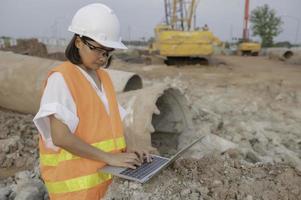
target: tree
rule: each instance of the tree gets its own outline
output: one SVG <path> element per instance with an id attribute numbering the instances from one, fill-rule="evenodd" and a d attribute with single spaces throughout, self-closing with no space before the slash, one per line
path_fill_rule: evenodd
<path id="1" fill-rule="evenodd" d="M 262 41 L 262 46 L 264 47 L 268 47 L 273 45 L 273 38 L 280 34 L 282 31 L 281 25 L 283 24 L 281 17 L 277 17 L 276 14 L 275 10 L 269 8 L 269 7 L 266 3 L 265 5 L 255 8 L 251 13 L 250 22 L 251 20 L 252 25 L 251 27 L 253 32 L 253 36 L 257 36 L 261 37 Z"/>

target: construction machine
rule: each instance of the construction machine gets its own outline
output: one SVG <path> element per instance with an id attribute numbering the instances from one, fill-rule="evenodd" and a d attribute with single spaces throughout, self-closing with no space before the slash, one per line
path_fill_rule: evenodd
<path id="1" fill-rule="evenodd" d="M 211 55 L 214 53 L 213 44 L 221 45 L 221 41 L 206 27 L 202 29 L 195 27 L 196 10 L 199 0 L 164 0 L 165 16 L 165 23 L 156 26 L 154 30 L 155 34 L 155 40 L 150 47 L 150 53 L 164 59 L 165 64 L 170 65 L 200 64 L 209 64 Z"/>
<path id="2" fill-rule="evenodd" d="M 249 18 L 249 8 L 250 0 L 245 0 L 245 7 L 244 18 L 243 33 L 242 42 L 239 44 L 238 49 L 238 53 L 243 56 L 246 55 L 258 56 L 261 49 L 261 45 L 260 44 L 256 42 L 252 42 L 249 38 L 249 30 L 248 26 Z"/>

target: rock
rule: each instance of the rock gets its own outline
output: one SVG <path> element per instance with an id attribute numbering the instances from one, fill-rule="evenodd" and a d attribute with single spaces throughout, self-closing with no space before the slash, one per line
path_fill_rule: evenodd
<path id="1" fill-rule="evenodd" d="M 25 189 L 24 189 L 18 193 L 17 194 L 15 198 L 15 200 L 40 200 L 44 198 L 44 194 L 41 194 L 38 189 L 39 188 L 34 187 L 30 187 L 30 186 Z"/>
<path id="2" fill-rule="evenodd" d="M 191 149 L 195 150 L 195 152 L 191 152 L 190 157 L 197 159 L 199 159 L 203 157 L 205 155 L 213 152 L 217 152 L 222 153 L 230 149 L 236 149 L 237 147 L 238 146 L 234 143 L 230 141 L 216 135 L 212 134 L 208 134 L 199 143 L 194 145 Z"/>
<path id="3" fill-rule="evenodd" d="M 199 193 L 193 192 L 195 193 L 190 194 L 190 198 L 188 199 L 193 200 L 199 200 L 203 198 L 200 198 L 200 197 Z"/>
<path id="4" fill-rule="evenodd" d="M 37 159 L 37 158 L 32 157 L 28 157 L 25 164 L 26 166 L 30 166 L 34 164 Z"/>
<path id="5" fill-rule="evenodd" d="M 264 191 L 262 197 L 263 200 L 272 200 L 277 199 L 277 195 L 278 196 L 276 192 L 272 191 Z"/>
<path id="6" fill-rule="evenodd" d="M 212 184 L 212 187 L 218 187 L 223 185 L 222 181 L 218 180 L 214 180 Z"/>
<path id="7" fill-rule="evenodd" d="M 23 157 L 19 157 L 19 158 L 14 161 L 16 162 L 14 162 L 16 167 L 19 168 L 27 165 L 26 164 L 26 163 L 29 158 Z"/>
<path id="8" fill-rule="evenodd" d="M 132 183 L 129 184 L 129 188 L 134 190 L 138 189 L 138 185 L 137 184 L 132 182 Z"/>
<path id="9" fill-rule="evenodd" d="M 199 191 L 200 191 L 202 195 L 207 195 L 209 193 L 209 189 L 206 187 L 200 187 Z"/>
<path id="10" fill-rule="evenodd" d="M 228 154 L 230 158 L 235 159 L 239 158 L 240 155 L 240 151 L 238 149 L 234 149 L 232 148 L 228 150 L 224 153 L 227 153 Z"/>
<path id="11" fill-rule="evenodd" d="M 254 153 L 250 151 L 248 151 L 245 156 L 245 160 L 250 162 L 253 163 L 261 162 L 261 159 Z"/>
<path id="12" fill-rule="evenodd" d="M 43 200 L 49 200 L 49 195 L 47 191 L 44 195 L 44 196 Z"/>
<path id="13" fill-rule="evenodd" d="M 0 153 L 0 166 L 1 166 L 3 162 L 4 162 L 6 157 L 5 153 Z"/>
<path id="14" fill-rule="evenodd" d="M 31 175 L 32 178 L 39 178 L 40 176 L 40 168 L 38 163 L 35 163 L 33 173 Z"/>
<path id="15" fill-rule="evenodd" d="M 31 175 L 30 171 L 22 171 L 15 174 L 15 179 L 17 183 L 24 181 L 29 180 L 31 179 Z"/>
<path id="16" fill-rule="evenodd" d="M 44 196 L 46 192 L 46 190 L 41 180 L 27 180 L 19 183 L 18 184 L 15 192 L 16 194 L 16 196 L 14 200 L 40 200 L 44 199 Z"/>
<path id="17" fill-rule="evenodd" d="M 11 136 L 13 137 L 8 137 L 10 138 L 0 140 L 0 148 L 3 153 L 11 153 L 15 152 L 18 148 L 18 142 L 20 139 L 20 137 L 18 136 Z"/>
<path id="18" fill-rule="evenodd" d="M 0 188 L 0 200 L 7 200 L 11 192 L 11 188 L 9 187 L 3 187 L 5 188 Z"/>
<path id="19" fill-rule="evenodd" d="M 246 200 L 253 200 L 253 196 L 249 195 L 247 195 Z"/>
<path id="20" fill-rule="evenodd" d="M 6 158 L 1 165 L 1 167 L 5 168 L 9 168 L 13 166 L 14 162 L 14 159 L 10 158 Z"/>
<path id="21" fill-rule="evenodd" d="M 191 193 L 191 190 L 187 188 L 188 189 L 183 189 L 181 192 L 181 197 L 184 197 Z"/>

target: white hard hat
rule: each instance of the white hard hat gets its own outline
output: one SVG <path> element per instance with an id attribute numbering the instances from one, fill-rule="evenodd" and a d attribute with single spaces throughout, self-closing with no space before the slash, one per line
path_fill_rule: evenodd
<path id="1" fill-rule="evenodd" d="M 110 8 L 103 4 L 99 3 L 94 3 L 83 7 L 77 11 L 72 20 L 72 22 L 68 29 L 68 30 L 81 36 L 85 36 L 90 38 L 102 45 L 106 47 L 120 49 L 128 49 L 121 41 L 120 32 L 120 24 L 118 19 L 114 12 Z"/>

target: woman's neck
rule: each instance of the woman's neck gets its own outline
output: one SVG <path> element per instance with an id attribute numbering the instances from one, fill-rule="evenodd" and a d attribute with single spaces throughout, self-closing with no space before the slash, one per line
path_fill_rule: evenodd
<path id="1" fill-rule="evenodd" d="M 79 67 L 88 73 L 91 73 L 91 71 L 95 71 L 86 67 L 82 64 L 77 66 L 79 66 Z"/>
<path id="2" fill-rule="evenodd" d="M 97 75 L 96 70 L 90 69 L 86 67 L 83 65 L 77 65 L 82 69 L 88 74 L 89 74 L 89 75 L 94 81 L 99 89 L 102 90 L 101 87 L 101 82 Z"/>

